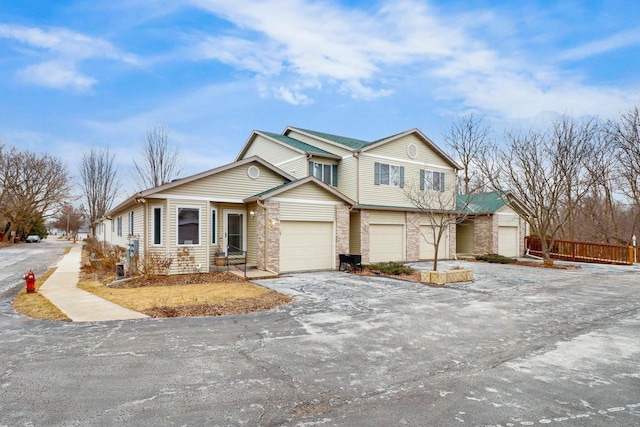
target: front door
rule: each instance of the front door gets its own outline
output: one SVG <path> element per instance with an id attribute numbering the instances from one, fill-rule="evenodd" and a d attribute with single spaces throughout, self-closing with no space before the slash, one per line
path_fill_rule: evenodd
<path id="1" fill-rule="evenodd" d="M 246 250 L 245 217 L 245 212 L 241 211 L 225 211 L 225 246 L 229 254 L 237 253 Z"/>

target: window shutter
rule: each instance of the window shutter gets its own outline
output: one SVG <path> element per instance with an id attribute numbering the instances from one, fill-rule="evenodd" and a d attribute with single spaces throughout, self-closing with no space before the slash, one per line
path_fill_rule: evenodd
<path id="1" fill-rule="evenodd" d="M 315 162 L 311 161 L 309 163 L 309 176 L 314 176 L 314 163 Z"/>
<path id="2" fill-rule="evenodd" d="M 445 191 L 445 175 L 442 171 L 441 173 L 440 186 L 440 191 L 443 192 Z"/>
<path id="3" fill-rule="evenodd" d="M 375 171 L 374 176 L 374 184 L 376 185 L 380 185 L 380 164 L 379 162 L 375 162 L 374 167 Z"/>
<path id="4" fill-rule="evenodd" d="M 336 164 L 332 165 L 332 182 L 334 186 L 337 186 L 338 184 L 338 166 L 339 165 Z"/>
<path id="5" fill-rule="evenodd" d="M 404 186 L 404 166 L 400 166 L 400 188 L 403 188 Z"/>
<path id="6" fill-rule="evenodd" d="M 420 172 L 420 190 L 425 190 L 425 170 L 421 169 Z"/>

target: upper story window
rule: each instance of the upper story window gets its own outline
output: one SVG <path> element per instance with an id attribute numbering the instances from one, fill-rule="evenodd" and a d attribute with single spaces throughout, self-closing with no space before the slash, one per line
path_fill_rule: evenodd
<path id="1" fill-rule="evenodd" d="M 374 168 L 375 172 L 374 177 L 374 185 L 381 185 L 404 188 L 404 166 L 393 165 L 384 163 L 375 162 Z"/>
<path id="2" fill-rule="evenodd" d="M 309 175 L 313 176 L 317 178 L 327 184 L 334 186 L 338 186 L 338 181 L 337 164 L 329 164 L 310 161 L 309 164 Z"/>
<path id="3" fill-rule="evenodd" d="M 444 172 L 440 172 L 427 170 L 420 170 L 420 190 L 431 190 L 443 192 L 445 191 L 445 176 Z"/>
<path id="4" fill-rule="evenodd" d="M 178 245 L 199 245 L 200 227 L 200 208 L 195 208 L 179 207 L 177 214 L 178 230 L 177 235 L 178 241 Z"/>

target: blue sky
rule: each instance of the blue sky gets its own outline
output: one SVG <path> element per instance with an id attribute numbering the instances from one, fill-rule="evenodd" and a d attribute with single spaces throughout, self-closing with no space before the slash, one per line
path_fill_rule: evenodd
<path id="1" fill-rule="evenodd" d="M 427 1 L 193 0 L 27 1 L 9 0 L 0 5 L 0 140 L 21 148 L 52 153 L 67 160 L 74 173 L 81 153 L 92 146 L 108 146 L 117 154 L 121 170 L 127 171 L 147 129 L 158 124 L 170 128 L 170 140 L 179 146 L 185 163 L 183 175 L 196 173 L 232 161 L 253 129 L 280 132 L 288 125 L 372 140 L 417 127 L 439 144 L 444 130 L 461 114 L 473 112 L 485 118 L 497 130 L 531 124 L 543 124 L 556 114 L 589 115 L 611 118 L 640 103 L 640 2 L 633 0 L 574 1 Z"/>

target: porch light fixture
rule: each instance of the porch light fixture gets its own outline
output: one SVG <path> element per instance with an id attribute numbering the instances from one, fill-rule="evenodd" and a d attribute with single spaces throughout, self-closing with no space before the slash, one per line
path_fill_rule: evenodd
<path id="1" fill-rule="evenodd" d="M 255 217 L 255 211 L 251 210 L 250 212 L 249 210 L 249 214 L 252 219 Z"/>

